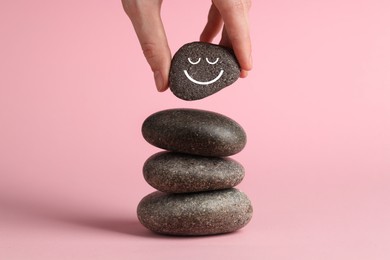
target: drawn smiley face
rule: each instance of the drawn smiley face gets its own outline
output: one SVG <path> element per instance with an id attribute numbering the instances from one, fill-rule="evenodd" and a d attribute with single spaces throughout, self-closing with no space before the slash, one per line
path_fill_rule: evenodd
<path id="1" fill-rule="evenodd" d="M 224 71 L 222 68 L 219 73 L 214 79 L 207 81 L 200 81 L 196 80 L 190 76 L 187 70 L 183 70 L 184 73 L 187 78 L 192 82 L 199 85 L 208 85 L 213 83 L 219 80 L 222 76 L 224 72 Z M 206 62 L 211 65 L 215 65 L 218 63 L 219 59 L 220 58 L 216 58 L 215 61 L 210 61 L 206 56 Z M 192 58 L 188 58 L 188 62 L 193 65 L 200 63 L 201 59 L 202 58 L 198 58 L 198 60 L 194 62 L 190 59 Z"/>
<path id="2" fill-rule="evenodd" d="M 239 78 L 240 68 L 232 50 L 226 48 L 221 46 L 208 43 L 197 42 L 187 44 L 180 48 L 173 58 L 169 78 L 170 88 L 173 93 L 178 97 L 185 100 L 197 100 L 209 96 L 230 85 Z"/>

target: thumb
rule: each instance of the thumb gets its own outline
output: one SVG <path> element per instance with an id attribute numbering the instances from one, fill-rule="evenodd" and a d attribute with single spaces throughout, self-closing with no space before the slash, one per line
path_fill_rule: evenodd
<path id="1" fill-rule="evenodd" d="M 160 14 L 161 6 L 162 1 L 139 1 L 123 0 L 123 5 L 125 10 L 132 22 L 145 57 L 151 68 L 154 74 L 155 83 L 158 91 L 165 91 L 168 87 L 168 78 L 171 60 L 171 54 Z"/>

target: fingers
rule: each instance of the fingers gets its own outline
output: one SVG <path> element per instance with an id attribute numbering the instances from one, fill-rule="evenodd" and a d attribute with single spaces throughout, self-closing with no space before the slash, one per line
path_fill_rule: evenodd
<path id="1" fill-rule="evenodd" d="M 232 47 L 239 62 L 242 70 L 241 77 L 245 77 L 248 71 L 252 69 L 251 46 L 248 18 L 248 12 L 251 4 L 250 0 L 214 0 L 213 2 L 216 7 L 219 11 L 224 23 L 224 30 L 222 34 L 222 38 L 220 44 L 225 46 Z"/>
<path id="2" fill-rule="evenodd" d="M 229 48 L 233 48 L 225 27 L 224 26 L 221 39 L 220 44 L 220 45 L 225 46 Z M 248 76 L 248 71 L 243 69 L 241 69 L 240 76 L 242 78 L 244 78 Z"/>
<path id="3" fill-rule="evenodd" d="M 154 74 L 155 83 L 158 91 L 165 91 L 168 87 L 168 80 L 171 58 L 171 53 L 168 44 L 164 28 L 161 19 L 160 13 L 162 0 L 151 0 L 147 1 L 143 0 L 122 0 L 123 5 L 126 12 L 131 20 L 140 43 L 145 57 L 151 68 Z"/>
<path id="4" fill-rule="evenodd" d="M 212 42 L 215 37 L 219 32 L 222 28 L 223 22 L 222 18 L 218 10 L 214 4 L 212 4 L 210 10 L 209 9 L 208 19 L 207 23 L 200 37 L 200 41 L 205 42 Z"/>

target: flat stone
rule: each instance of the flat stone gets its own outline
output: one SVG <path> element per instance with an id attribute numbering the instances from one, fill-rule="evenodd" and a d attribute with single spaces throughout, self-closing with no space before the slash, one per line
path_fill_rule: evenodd
<path id="1" fill-rule="evenodd" d="M 163 149 L 175 152 L 186 153 L 196 155 L 221 157 L 233 155 L 241 151 L 244 147 L 246 143 L 246 134 L 242 127 L 235 121 L 223 115 L 214 112 L 192 109 L 170 109 L 155 113 L 148 117 L 144 122 L 142 126 L 142 134 L 146 141 L 155 146 Z"/>
<path id="2" fill-rule="evenodd" d="M 196 100 L 204 98 L 211 95 L 232 84 L 240 77 L 240 66 L 232 50 L 223 46 L 201 42 L 192 42 L 184 45 L 177 51 L 172 60 L 169 78 L 170 88 L 174 95 L 185 100 Z"/>
<path id="3" fill-rule="evenodd" d="M 244 167 L 236 161 L 230 158 L 208 157 L 198 156 L 179 153 L 165 152 L 160 152 L 150 157 L 145 163 L 143 169 L 144 178 L 151 186 L 160 191 L 171 193 L 185 193 L 224 189 L 233 187 L 239 184 L 244 177 Z"/>
<path id="4" fill-rule="evenodd" d="M 143 198 L 139 204 L 137 210 L 138 217 L 141 223 L 147 228 L 158 233 L 172 235 L 209 235 L 233 232 L 243 227 L 250 221 L 253 211 L 251 203 L 247 196 L 235 188 L 223 190 L 195 193 L 173 194 L 164 193 L 157 191 L 150 194 Z"/>

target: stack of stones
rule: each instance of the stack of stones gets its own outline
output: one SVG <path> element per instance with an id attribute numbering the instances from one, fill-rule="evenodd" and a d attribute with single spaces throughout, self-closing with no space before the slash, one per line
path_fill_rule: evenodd
<path id="1" fill-rule="evenodd" d="M 245 226 L 251 220 L 253 209 L 250 201 L 244 193 L 234 188 L 244 179 L 244 168 L 240 163 L 228 157 L 241 151 L 246 143 L 246 134 L 242 127 L 235 121 L 223 115 L 209 111 L 194 109 L 169 109 L 152 114 L 144 122 L 142 126 L 142 133 L 145 140 L 154 146 L 166 150 L 153 155 L 145 162 L 143 169 L 144 178 L 153 187 L 158 190 L 144 197 L 138 205 L 137 214 L 140 221 L 146 228 L 158 233 L 172 235 L 209 235 L 233 232 Z M 170 79 L 171 88 L 175 95 L 186 100 L 192 100 L 204 98 L 206 92 L 210 95 L 222 89 L 228 84 L 232 84 L 238 77 L 237 70 L 238 66 L 234 56 L 230 50 L 212 44 L 196 43 L 184 45 L 173 58 Z M 219 60 L 223 67 L 217 67 L 219 72 L 219 78 L 213 82 L 205 79 L 200 80 L 202 73 L 195 73 L 193 67 L 182 61 L 186 56 L 192 65 L 197 65 L 202 57 L 207 60 L 208 64 L 216 64 Z M 201 82 L 206 82 L 205 87 L 214 88 L 210 91 L 198 91 L 199 86 Z M 186 80 L 182 77 L 183 71 L 185 75 L 197 75 L 197 80 Z M 198 55 L 198 59 L 188 58 Z M 233 73 L 235 80 L 230 79 Z"/>

